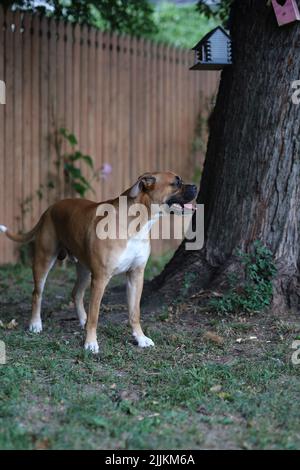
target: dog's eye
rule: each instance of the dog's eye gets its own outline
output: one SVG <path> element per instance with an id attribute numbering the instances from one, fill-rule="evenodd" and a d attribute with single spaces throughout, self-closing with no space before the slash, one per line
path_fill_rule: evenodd
<path id="1" fill-rule="evenodd" d="M 170 184 L 172 185 L 171 186 L 179 188 L 182 186 L 182 181 L 177 175 L 176 178 L 174 182 Z"/>

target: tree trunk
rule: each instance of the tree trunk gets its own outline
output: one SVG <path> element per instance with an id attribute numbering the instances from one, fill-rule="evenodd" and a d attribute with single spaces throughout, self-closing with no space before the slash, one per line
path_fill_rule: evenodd
<path id="1" fill-rule="evenodd" d="M 178 285 L 188 273 L 197 273 L 196 287 L 200 289 L 220 285 L 228 270 L 237 269 L 234 251 L 238 247 L 248 252 L 254 240 L 259 240 L 272 251 L 278 269 L 274 284 L 273 306 L 280 310 L 299 307 L 300 296 L 299 277 L 299 263 L 300 175 L 299 171 L 300 139 L 299 131 L 300 117 L 300 107 L 292 103 L 292 82 L 300 78 L 300 24 L 296 22 L 280 28 L 277 24 L 273 9 L 266 1 L 258 0 L 234 1 L 231 17 L 231 33 L 233 41 L 233 65 L 223 70 L 215 109 L 210 119 L 210 136 L 201 184 L 197 202 L 205 205 L 205 245 L 201 251 L 185 251 L 183 243 L 163 272 L 153 283 L 164 292 L 176 292 Z"/>

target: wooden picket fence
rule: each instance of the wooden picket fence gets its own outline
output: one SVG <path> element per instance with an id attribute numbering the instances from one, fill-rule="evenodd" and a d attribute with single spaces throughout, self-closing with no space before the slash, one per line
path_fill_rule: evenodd
<path id="1" fill-rule="evenodd" d="M 212 97 L 216 92 L 219 76 L 218 72 L 190 72 L 189 68 L 193 61 L 193 55 L 190 51 L 131 37 L 102 32 L 95 29 L 20 12 L 4 12 L 0 6 L 0 79 L 6 82 L 6 105 L 0 105 L 0 222 L 16 231 L 27 230 L 35 224 L 41 214 L 50 203 L 65 196 L 63 168 L 57 165 L 57 154 L 53 139 L 58 130 L 63 127 L 74 133 L 78 140 L 78 148 L 93 157 L 95 169 L 99 169 L 106 163 L 112 166 L 112 172 L 106 179 L 100 178 L 93 181 L 95 192 L 88 196 L 99 201 L 119 194 L 131 184 L 145 171 L 164 170 L 170 169 L 188 178 L 195 170 L 195 155 L 192 151 L 196 123 L 199 116 L 205 117 Z M 0 236 L 0 263 L 15 262 L 18 256 L 18 246 Z M 68 148 L 64 143 L 63 150 L 68 152 Z M 158 244 L 157 251 L 163 250 Z"/>

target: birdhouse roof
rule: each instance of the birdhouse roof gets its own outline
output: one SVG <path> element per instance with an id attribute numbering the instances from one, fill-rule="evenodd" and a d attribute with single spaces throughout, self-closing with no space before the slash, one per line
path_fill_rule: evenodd
<path id="1" fill-rule="evenodd" d="M 206 43 L 211 36 L 212 36 L 219 30 L 225 35 L 227 39 L 231 40 L 231 38 L 229 34 L 225 31 L 225 29 L 220 26 L 218 26 L 209 32 L 194 46 L 192 50 L 197 50 Z"/>

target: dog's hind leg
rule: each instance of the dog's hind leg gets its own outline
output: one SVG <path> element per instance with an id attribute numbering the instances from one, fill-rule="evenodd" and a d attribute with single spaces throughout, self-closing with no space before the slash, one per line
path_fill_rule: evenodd
<path id="1" fill-rule="evenodd" d="M 86 289 L 90 283 L 90 271 L 84 266 L 78 262 L 76 264 L 77 275 L 77 279 L 74 287 L 72 292 L 72 296 L 75 306 L 77 315 L 79 319 L 80 324 L 82 328 L 86 325 L 87 315 L 84 305 L 84 295 Z"/>
<path id="2" fill-rule="evenodd" d="M 49 217 L 46 217 L 36 235 L 34 256 L 33 263 L 33 267 L 34 289 L 32 299 L 32 315 L 30 320 L 29 329 L 32 332 L 38 333 L 42 331 L 41 310 L 42 297 L 47 277 L 57 258 L 58 250 L 58 244 L 54 227 Z"/>
<path id="3" fill-rule="evenodd" d="M 32 332 L 38 333 L 42 331 L 41 310 L 42 297 L 46 280 L 48 275 L 56 260 L 56 255 L 50 256 L 42 252 L 38 252 L 35 256 L 33 267 L 34 289 L 32 299 L 32 314 L 29 326 L 29 330 Z"/>

